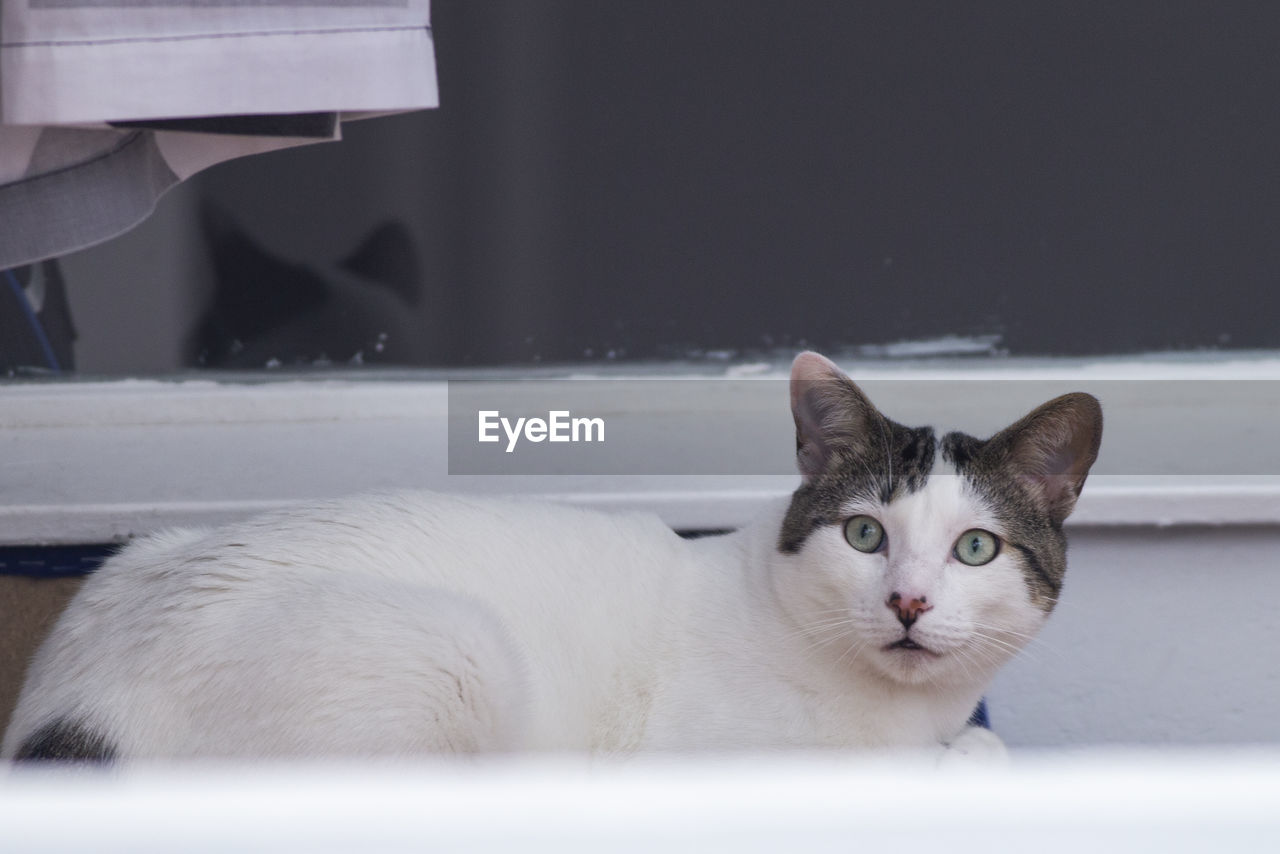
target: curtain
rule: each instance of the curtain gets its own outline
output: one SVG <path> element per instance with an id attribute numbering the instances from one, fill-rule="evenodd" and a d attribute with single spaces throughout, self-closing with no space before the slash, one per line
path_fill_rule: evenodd
<path id="1" fill-rule="evenodd" d="M 201 169 L 230 158 L 302 144 L 339 139 L 343 122 L 372 115 L 435 107 L 438 99 L 428 0 L 3 0 L 0 15 L 0 270 L 67 253 L 115 236 L 148 216 L 162 192 Z"/>

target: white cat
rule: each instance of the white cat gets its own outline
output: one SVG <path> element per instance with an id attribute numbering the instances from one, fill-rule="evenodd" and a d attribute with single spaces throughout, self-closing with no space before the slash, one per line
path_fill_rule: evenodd
<path id="1" fill-rule="evenodd" d="M 734 534 L 685 541 L 652 516 L 606 514 L 561 506 L 417 493 L 364 497 L 267 515 L 216 530 L 168 533 L 131 544 L 88 579 L 35 657 L 2 748 L 5 758 L 96 760 L 151 757 L 399 756 L 435 752 L 574 750 L 610 754 L 647 750 L 905 747 L 1000 754 L 998 738 L 965 724 L 995 671 L 1036 633 L 1052 609 L 1065 571 L 1064 521 L 1099 450 L 1102 414 L 1094 397 L 1074 393 L 1049 402 L 989 440 L 903 427 L 883 417 L 845 375 L 817 353 L 803 353 L 793 363 L 791 393 L 802 486 L 756 523 Z"/>

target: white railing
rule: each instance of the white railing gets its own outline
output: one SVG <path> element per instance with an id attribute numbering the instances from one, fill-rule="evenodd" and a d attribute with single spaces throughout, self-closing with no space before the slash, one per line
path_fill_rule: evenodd
<path id="1" fill-rule="evenodd" d="M 0 849 L 27 852 L 447 852 L 736 852 L 807 852 L 945 851 L 951 854 L 999 852 L 1239 852 L 1273 850 L 1280 835 L 1280 753 L 1100 753 L 1016 756 L 1011 770 L 936 769 L 924 758 L 788 757 L 723 757 L 695 761 L 651 760 L 588 769 L 573 760 L 482 761 L 467 765 L 279 766 L 138 768 L 107 774 L 15 774 L 0 780 Z"/>

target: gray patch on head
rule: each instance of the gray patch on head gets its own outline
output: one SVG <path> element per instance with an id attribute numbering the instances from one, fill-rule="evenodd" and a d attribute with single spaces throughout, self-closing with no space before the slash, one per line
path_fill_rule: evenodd
<path id="1" fill-rule="evenodd" d="M 845 517 L 844 507 L 852 500 L 885 504 L 923 488 L 933 468 L 936 444 L 932 427 L 909 428 L 880 416 L 876 425 L 856 447 L 847 445 L 834 449 L 822 472 L 810 478 L 794 493 L 779 534 L 778 549 L 785 554 L 798 553 L 813 530 L 823 525 L 841 523 Z"/>
<path id="2" fill-rule="evenodd" d="M 89 763 L 110 763 L 116 759 L 117 751 L 115 746 L 103 735 L 78 722 L 65 718 L 61 718 L 43 726 L 32 734 L 22 743 L 15 756 L 15 761 L 51 761 Z"/>
<path id="3" fill-rule="evenodd" d="M 1067 542 L 1061 524 L 1056 522 L 1029 486 L 1000 461 L 984 453 L 990 442 L 959 432 L 952 432 L 943 437 L 940 444 L 943 459 L 951 463 L 966 482 L 997 518 L 1004 530 L 1005 545 L 1020 558 L 1024 578 L 1033 602 L 1047 613 L 1053 609 L 1065 577 Z"/>

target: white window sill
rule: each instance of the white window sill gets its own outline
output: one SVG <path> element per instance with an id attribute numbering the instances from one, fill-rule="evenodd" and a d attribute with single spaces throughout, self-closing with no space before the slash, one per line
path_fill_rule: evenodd
<path id="1" fill-rule="evenodd" d="M 1011 769 L 955 768 L 939 774 L 931 757 L 893 754 L 891 758 L 808 755 L 719 755 L 588 763 L 570 758 L 513 758 L 410 764 L 145 766 L 117 774 L 13 774 L 0 781 L 6 833 L 34 854 L 87 851 L 165 852 L 191 848 L 195 836 L 200 851 L 267 850 L 457 850 L 475 852 L 554 851 L 572 854 L 603 851 L 736 852 L 891 850 L 901 845 L 905 826 L 917 848 L 963 854 L 1008 850 L 1014 838 L 1035 839 L 1037 851 L 1054 852 L 1151 850 L 1171 853 L 1266 850 L 1280 829 L 1273 793 L 1280 784 L 1280 763 L 1274 749 L 1206 752 L 1166 749 L 1157 752 L 1126 750 L 1020 755 Z"/>
<path id="2" fill-rule="evenodd" d="M 138 380 L 0 384 L 0 545 L 106 543 L 171 526 L 214 524 L 267 508 L 364 491 L 406 488 L 536 495 L 573 502 L 654 511 L 678 529 L 720 529 L 743 524 L 763 501 L 794 489 L 795 476 L 771 475 L 464 476 L 447 474 L 447 384 L 420 373 L 393 373 L 354 378 L 290 378 L 248 382 Z M 1258 474 L 1243 474 L 1243 465 L 1225 465 L 1230 474 L 1096 474 L 1090 478 L 1071 525 L 1280 525 L 1280 458 L 1256 460 Z M 865 371 L 846 363 L 860 383 L 886 379 L 1033 379 L 1081 390 L 1120 379 L 1280 380 L 1280 359 L 1272 354 L 1238 358 L 1119 359 L 1087 362 L 1004 360 L 901 366 L 877 364 Z M 1275 455 L 1278 412 L 1208 412 L 1194 400 L 1177 400 L 1174 413 L 1164 392 L 1160 400 L 1104 400 L 1108 421 L 1103 453 L 1152 442 L 1197 455 L 1210 446 L 1252 464 L 1259 453 Z M 908 385 L 901 401 L 878 401 L 889 415 L 907 423 L 931 423 L 981 434 L 1019 417 L 1026 405 L 939 406 L 935 399 L 910 400 Z M 790 415 L 774 381 L 734 413 L 733 437 L 767 437 L 763 457 L 789 453 Z M 785 377 L 785 364 L 732 369 L 735 376 Z M 704 412 L 663 412 L 677 427 Z M 723 435 L 682 434 L 688 442 L 724 441 Z"/>

